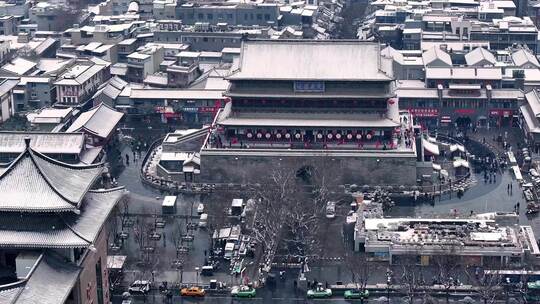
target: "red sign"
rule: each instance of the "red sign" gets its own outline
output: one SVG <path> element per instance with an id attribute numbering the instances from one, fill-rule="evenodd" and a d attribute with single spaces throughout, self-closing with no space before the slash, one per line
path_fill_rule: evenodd
<path id="1" fill-rule="evenodd" d="M 438 109 L 434 108 L 411 108 L 409 110 L 412 115 L 418 117 L 438 117 L 439 113 Z"/>
<path id="2" fill-rule="evenodd" d="M 182 116 L 182 114 L 180 113 L 165 113 L 163 114 L 165 118 L 181 118 Z"/>
<path id="3" fill-rule="evenodd" d="M 465 115 L 471 115 L 475 113 L 475 109 L 456 109 L 454 112 L 458 114 Z"/>
<path id="4" fill-rule="evenodd" d="M 497 116 L 510 117 L 513 113 L 513 111 L 511 110 L 493 109 L 491 110 L 490 111 L 490 115 L 493 116 Z"/>

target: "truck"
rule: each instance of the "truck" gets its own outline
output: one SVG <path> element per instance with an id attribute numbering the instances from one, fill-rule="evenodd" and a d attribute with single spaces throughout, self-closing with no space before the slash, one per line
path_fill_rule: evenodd
<path id="1" fill-rule="evenodd" d="M 177 197 L 175 196 L 165 196 L 165 197 L 162 204 L 162 214 L 166 215 L 167 214 L 176 214 L 176 205 Z"/>

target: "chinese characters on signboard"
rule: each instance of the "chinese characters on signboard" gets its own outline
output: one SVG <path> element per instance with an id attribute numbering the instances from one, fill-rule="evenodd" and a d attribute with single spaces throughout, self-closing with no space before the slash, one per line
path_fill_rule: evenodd
<path id="1" fill-rule="evenodd" d="M 416 117 L 438 117 L 439 114 L 438 109 L 432 108 L 411 108 L 409 110 L 412 115 Z"/>
<path id="2" fill-rule="evenodd" d="M 321 81 L 295 81 L 294 84 L 294 91 L 297 92 L 324 92 L 325 90 L 325 83 Z"/>

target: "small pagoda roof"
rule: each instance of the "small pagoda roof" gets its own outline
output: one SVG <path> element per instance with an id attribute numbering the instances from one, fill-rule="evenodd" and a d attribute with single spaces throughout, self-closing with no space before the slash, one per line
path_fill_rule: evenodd
<path id="1" fill-rule="evenodd" d="M 104 164 L 88 165 L 72 165 L 60 162 L 46 156 L 30 148 L 30 140 L 26 138 L 26 150 L 17 157 L 0 175 L 0 211 L 33 212 L 46 212 L 75 211 L 79 208 L 84 197 L 90 188 L 101 175 L 104 169 Z"/>
<path id="2" fill-rule="evenodd" d="M 81 114 L 68 129 L 67 132 L 80 132 L 84 130 L 101 138 L 108 138 L 115 128 L 118 123 L 122 118 L 124 114 L 113 109 L 103 103 L 101 103 L 90 110 Z"/>
<path id="3" fill-rule="evenodd" d="M 117 202 L 123 198 L 126 193 L 124 187 L 105 190 L 90 190 L 86 195 L 79 214 L 75 213 L 24 213 L 6 212 L 0 213 L 0 248 L 28 248 L 32 249 L 39 248 L 86 248 L 95 242 L 104 224 Z"/>

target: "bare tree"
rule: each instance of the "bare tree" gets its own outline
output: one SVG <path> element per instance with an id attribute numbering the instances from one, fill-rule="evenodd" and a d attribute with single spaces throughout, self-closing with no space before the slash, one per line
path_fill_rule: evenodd
<path id="1" fill-rule="evenodd" d="M 424 285 L 424 281 L 422 272 L 420 266 L 417 265 L 415 256 L 405 256 L 400 258 L 400 264 L 402 273 L 400 278 L 399 283 L 402 289 L 403 294 L 405 294 L 405 301 L 410 304 L 413 304 L 415 299 L 416 299 L 422 285 Z"/>
<path id="2" fill-rule="evenodd" d="M 457 285 L 458 281 L 457 279 L 460 273 L 462 273 L 461 260 L 460 256 L 456 255 L 458 251 L 456 247 L 452 247 L 449 251 L 444 254 L 433 257 L 433 262 L 436 266 L 437 271 L 437 275 L 436 279 L 437 283 L 443 286 L 444 288 L 447 304 L 449 301 L 449 297 L 451 288 Z"/>
<path id="3" fill-rule="evenodd" d="M 348 250 L 344 256 L 344 260 L 351 274 L 352 282 L 355 284 L 358 291 L 363 292 L 366 290 L 366 287 L 371 274 L 372 269 L 368 260 L 365 253 L 358 253 Z M 363 298 L 361 298 L 361 303 L 363 303 Z"/>
<path id="4" fill-rule="evenodd" d="M 294 190 L 295 178 L 294 172 L 289 172 L 281 168 L 275 168 L 269 175 L 263 187 L 258 187 L 254 190 L 257 203 L 252 234 L 254 238 L 260 245 L 262 261 L 267 264 L 272 260 L 282 235 L 282 228 L 285 222 L 286 213 L 285 211 L 293 201 L 296 195 Z"/>
<path id="5" fill-rule="evenodd" d="M 481 272 L 476 271 L 475 273 L 471 273 L 471 268 L 466 270 L 467 277 L 474 283 L 475 291 L 483 302 L 485 304 L 492 304 L 496 303 L 496 299 L 499 294 L 503 291 L 502 285 L 503 281 L 502 275 L 496 270 L 489 273 Z"/>

